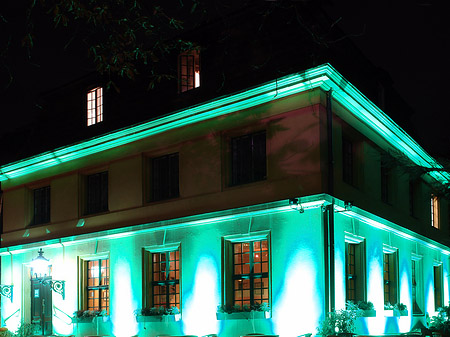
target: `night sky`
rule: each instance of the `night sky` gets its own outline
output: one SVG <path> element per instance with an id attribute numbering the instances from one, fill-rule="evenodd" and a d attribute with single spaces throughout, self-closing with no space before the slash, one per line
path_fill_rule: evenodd
<path id="1" fill-rule="evenodd" d="M 375 65 L 386 70 L 390 75 L 397 90 L 415 111 L 414 115 L 409 117 L 418 141 L 429 152 L 436 157 L 443 156 L 450 158 L 450 131 L 447 123 L 450 119 L 450 113 L 447 101 L 448 91 L 444 82 L 447 78 L 448 70 L 447 62 L 449 45 L 448 28 L 444 23 L 448 15 L 442 5 L 429 0 L 420 0 L 404 1 L 400 4 L 389 1 L 370 1 L 364 2 L 352 0 L 344 1 L 333 0 L 326 8 L 329 15 L 336 20 L 340 18 L 339 24 Z M 37 115 L 34 103 L 40 93 L 55 88 L 92 71 L 93 67 L 86 59 L 84 50 L 70 44 L 64 51 L 66 40 L 63 31 L 45 33 L 53 30 L 50 23 L 43 21 L 36 26 L 37 33 L 43 32 L 48 38 L 38 40 L 39 46 L 34 49 L 32 62 L 28 62 L 25 53 L 20 50 L 20 40 L 11 41 L 13 49 L 21 51 L 10 58 L 8 65 L 14 77 L 8 90 L 0 89 L 0 111 L 1 115 L 0 132 L 4 134 L 33 121 Z M 7 13 L 8 20 L 13 23 L 17 34 L 24 30 L 24 5 L 9 1 L 6 9 L 4 3 L 0 4 L 0 13 Z M 9 79 L 2 77 L 1 82 L 2 86 Z M 4 76 L 3 70 L 0 74 Z"/>

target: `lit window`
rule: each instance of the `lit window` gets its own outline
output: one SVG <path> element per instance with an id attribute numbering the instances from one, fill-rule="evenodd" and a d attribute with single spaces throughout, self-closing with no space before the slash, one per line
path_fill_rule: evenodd
<path id="1" fill-rule="evenodd" d="M 346 301 L 352 301 L 355 303 L 365 300 L 365 273 L 364 242 L 357 243 L 353 242 L 346 242 Z"/>
<path id="2" fill-rule="evenodd" d="M 31 224 L 35 225 L 42 224 L 50 222 L 50 186 L 46 186 L 33 190 L 33 218 Z"/>
<path id="3" fill-rule="evenodd" d="M 198 50 L 192 50 L 183 53 L 179 55 L 178 65 L 179 67 L 178 71 L 179 79 L 179 92 L 184 92 L 196 88 L 200 86 L 200 54 Z"/>
<path id="4" fill-rule="evenodd" d="M 234 138 L 231 141 L 231 185 L 238 185 L 262 180 L 266 179 L 266 132 L 263 131 Z"/>
<path id="5" fill-rule="evenodd" d="M 87 93 L 87 125 L 90 126 L 103 121 L 103 87 L 98 87 L 91 90 Z"/>
<path id="6" fill-rule="evenodd" d="M 148 308 L 157 307 L 163 307 L 167 309 L 174 307 L 181 309 L 180 296 L 180 274 L 181 270 L 180 261 L 180 252 L 179 247 L 175 250 L 171 250 L 158 252 L 153 252 L 145 251 L 145 276 L 144 280 L 146 292 L 144 307 Z"/>
<path id="7" fill-rule="evenodd" d="M 384 250 L 383 259 L 383 270 L 384 292 L 384 303 L 385 305 L 389 304 L 393 305 L 398 303 L 398 289 L 397 266 L 397 254 L 396 250 Z"/>
<path id="8" fill-rule="evenodd" d="M 442 281 L 442 264 L 438 263 L 434 263 L 436 264 L 433 266 L 434 282 L 434 293 L 435 309 L 437 312 L 438 308 L 441 308 L 443 304 Z"/>
<path id="9" fill-rule="evenodd" d="M 421 263 L 422 261 L 420 257 L 413 256 L 411 263 L 411 274 L 412 290 L 412 294 L 413 314 L 423 314 L 421 309 L 423 306 L 423 298 L 422 271 L 422 267 Z"/>
<path id="10" fill-rule="evenodd" d="M 108 171 L 88 175 L 86 178 L 86 195 L 85 214 L 92 214 L 107 211 L 108 209 Z"/>
<path id="11" fill-rule="evenodd" d="M 151 159 L 151 186 L 148 201 L 155 201 L 178 197 L 179 195 L 179 156 L 178 153 L 167 155 L 160 157 Z"/>
<path id="12" fill-rule="evenodd" d="M 438 229 L 440 228 L 439 217 L 439 199 L 437 196 L 433 195 L 431 197 L 431 224 L 434 228 Z"/>
<path id="13" fill-rule="evenodd" d="M 104 311 L 109 315 L 109 258 L 99 259 L 86 261 L 86 286 L 85 290 L 86 298 L 86 310 L 97 311 Z"/>

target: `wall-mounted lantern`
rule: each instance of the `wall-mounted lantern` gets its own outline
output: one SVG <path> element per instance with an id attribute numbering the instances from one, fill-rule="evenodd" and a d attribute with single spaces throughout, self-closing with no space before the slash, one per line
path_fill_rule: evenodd
<path id="1" fill-rule="evenodd" d="M 0 293 L 1 295 L 6 297 L 10 299 L 12 303 L 13 299 L 13 285 L 6 285 L 0 284 Z"/>
<path id="2" fill-rule="evenodd" d="M 50 260 L 43 256 L 44 252 L 43 252 L 42 247 L 38 252 L 39 255 L 31 261 L 31 277 L 33 277 L 40 280 L 38 281 L 44 285 L 49 285 L 52 290 L 61 295 L 64 300 L 65 298 L 65 281 L 61 280 L 53 280 L 50 278 L 51 270 L 52 266 Z"/>

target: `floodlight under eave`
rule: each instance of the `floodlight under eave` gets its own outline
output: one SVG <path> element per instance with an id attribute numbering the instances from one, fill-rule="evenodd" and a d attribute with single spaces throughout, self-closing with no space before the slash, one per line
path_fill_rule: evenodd
<path id="1" fill-rule="evenodd" d="M 298 198 L 293 198 L 289 199 L 289 204 L 291 209 L 299 211 L 299 213 L 304 213 L 304 209 L 300 202 Z"/>

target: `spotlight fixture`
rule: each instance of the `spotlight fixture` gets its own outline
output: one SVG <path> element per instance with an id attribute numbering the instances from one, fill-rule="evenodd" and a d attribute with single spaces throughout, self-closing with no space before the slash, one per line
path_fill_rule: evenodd
<path id="1" fill-rule="evenodd" d="M 300 202 L 298 198 L 292 198 L 288 200 L 290 201 L 289 202 L 290 208 L 296 210 L 300 212 L 298 213 L 304 213 L 304 209 Z"/>

